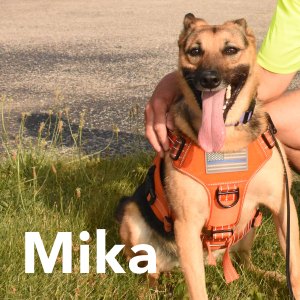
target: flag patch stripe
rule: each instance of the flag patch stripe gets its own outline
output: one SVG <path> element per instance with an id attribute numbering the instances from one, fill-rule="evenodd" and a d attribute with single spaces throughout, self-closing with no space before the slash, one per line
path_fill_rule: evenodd
<path id="1" fill-rule="evenodd" d="M 205 153 L 206 167 L 206 173 L 209 174 L 229 172 L 245 171 L 248 170 L 248 149 L 243 149 L 242 151 L 236 152 L 227 153 L 217 152 Z"/>

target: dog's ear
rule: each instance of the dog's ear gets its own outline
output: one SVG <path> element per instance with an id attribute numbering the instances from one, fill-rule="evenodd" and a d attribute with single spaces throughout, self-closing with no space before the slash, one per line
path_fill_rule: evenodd
<path id="1" fill-rule="evenodd" d="M 239 26 L 244 32 L 248 38 L 250 38 L 255 39 L 253 31 L 249 28 L 247 23 L 245 19 L 243 18 L 240 19 L 234 20 L 231 22 Z"/>
<path id="2" fill-rule="evenodd" d="M 246 20 L 243 18 L 235 20 L 232 22 L 242 27 L 245 31 L 246 33 L 248 25 L 247 24 Z"/>
<path id="3" fill-rule="evenodd" d="M 184 27 L 180 34 L 178 42 L 179 47 L 181 47 L 183 43 L 188 35 L 189 34 L 187 34 L 190 29 L 193 30 L 194 28 L 194 27 L 207 25 L 207 22 L 204 20 L 200 18 L 195 17 L 192 13 L 189 13 L 185 15 L 183 23 Z"/>
<path id="4" fill-rule="evenodd" d="M 185 31 L 186 30 L 191 26 L 192 22 L 193 24 L 196 20 L 196 17 L 191 13 L 189 13 L 185 15 L 183 23 Z"/>

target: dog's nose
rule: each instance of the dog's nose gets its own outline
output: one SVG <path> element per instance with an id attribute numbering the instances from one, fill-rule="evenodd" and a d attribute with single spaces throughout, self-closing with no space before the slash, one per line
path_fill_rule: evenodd
<path id="1" fill-rule="evenodd" d="M 199 75 L 199 82 L 203 88 L 213 89 L 219 86 L 221 82 L 221 78 L 219 73 L 217 71 L 213 70 L 204 70 L 206 71 L 202 71 Z"/>

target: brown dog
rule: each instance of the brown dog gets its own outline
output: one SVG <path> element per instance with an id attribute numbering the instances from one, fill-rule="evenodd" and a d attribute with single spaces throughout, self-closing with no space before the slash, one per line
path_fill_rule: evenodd
<path id="1" fill-rule="evenodd" d="M 210 263 L 215 263 L 211 250 L 224 248 L 218 252 L 236 251 L 247 265 L 251 266 L 249 260 L 251 247 L 254 236 L 253 224 L 257 221 L 257 206 L 263 205 L 269 208 L 273 214 L 281 247 L 284 253 L 286 248 L 286 197 L 284 187 L 284 168 L 278 149 L 272 147 L 275 141 L 270 134 L 270 125 L 256 98 L 257 81 L 256 76 L 256 51 L 255 38 L 243 19 L 227 22 L 222 25 L 210 26 L 203 20 L 189 14 L 184 17 L 184 28 L 179 38 L 179 68 L 178 75 L 183 97 L 174 104 L 171 111 L 177 129 L 170 136 L 170 151 L 166 153 L 163 160 L 156 164 L 165 194 L 160 196 L 156 181 L 151 173 L 131 198 L 123 198 L 118 207 L 118 219 L 120 223 L 120 235 L 125 247 L 125 253 L 129 259 L 134 255 L 130 248 L 137 244 L 150 244 L 155 248 L 157 259 L 157 273 L 151 276 L 156 279 L 161 272 L 170 271 L 179 262 L 184 274 L 191 299 L 207 299 L 204 269 L 204 254 L 208 249 Z M 300 253 L 298 219 L 294 204 L 291 199 L 291 225 L 290 274 L 293 292 L 296 299 L 300 299 Z M 231 269 L 227 275 L 228 282 L 236 278 L 226 257 L 223 269 Z M 219 160 L 210 159 L 210 154 L 217 156 L 228 156 L 221 165 Z M 221 219 L 235 214 L 234 222 L 229 218 L 225 230 Z M 256 163 L 259 155 L 264 157 L 262 161 Z M 234 183 L 233 187 L 229 187 L 231 178 Z M 248 179 L 243 179 L 246 173 L 250 174 Z M 224 242 L 225 247 L 217 245 Z M 159 197 L 162 204 L 157 204 Z M 255 147 L 260 149 L 252 152 Z"/>

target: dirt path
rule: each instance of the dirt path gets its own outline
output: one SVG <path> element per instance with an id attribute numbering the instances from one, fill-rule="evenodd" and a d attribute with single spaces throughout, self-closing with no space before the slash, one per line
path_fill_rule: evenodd
<path id="1" fill-rule="evenodd" d="M 213 23 L 219 23 L 229 19 L 245 17 L 255 32 L 260 43 L 267 29 L 276 0 L 262 0 L 245 1 L 241 0 L 223 1 L 201 1 L 161 0 L 147 1 L 129 0 L 125 1 L 115 0 L 47 0 L 0 0 L 0 93 L 12 98 L 12 119 L 10 129 L 12 136 L 19 126 L 20 112 L 31 112 L 26 127 L 26 134 L 35 136 L 40 122 L 47 118 L 48 111 L 69 108 L 71 124 L 76 131 L 80 113 L 85 113 L 84 139 L 87 151 L 97 151 L 108 143 L 112 133 L 112 124 L 120 128 L 119 141 L 112 144 L 113 149 L 120 152 L 129 151 L 136 140 L 140 140 L 136 133 L 143 133 L 143 108 L 155 85 L 162 76 L 176 68 L 177 54 L 177 39 L 185 13 L 190 12 L 202 17 Z M 146 143 L 142 142 L 140 147 L 146 147 Z"/>

